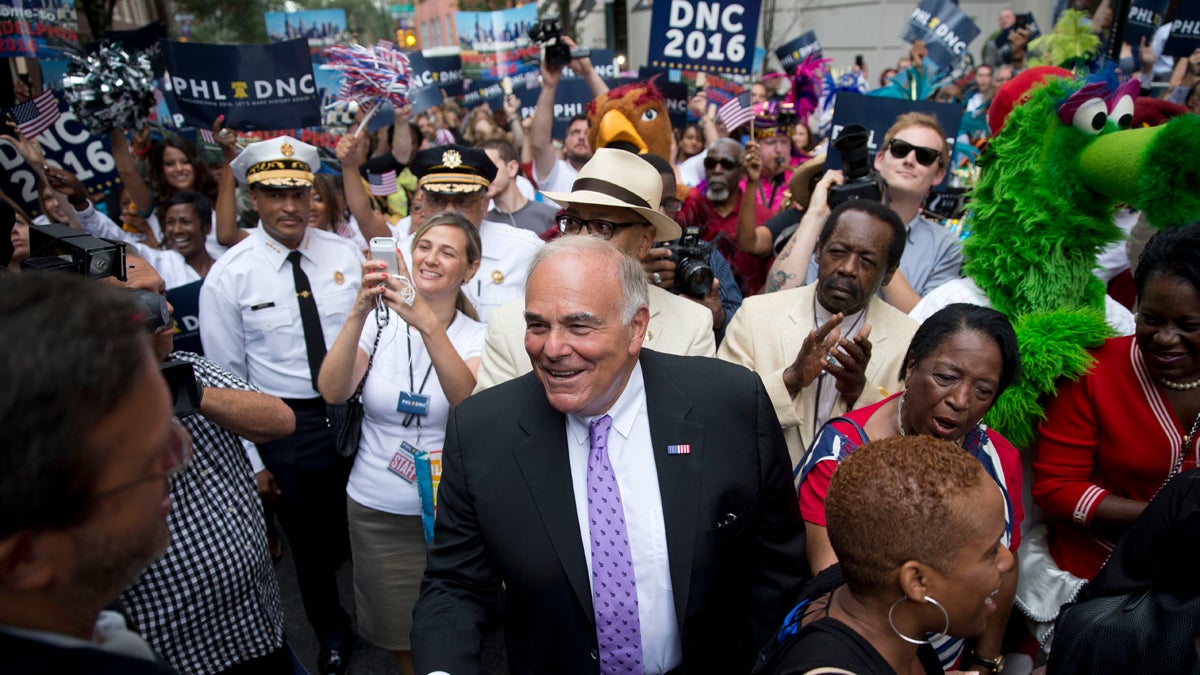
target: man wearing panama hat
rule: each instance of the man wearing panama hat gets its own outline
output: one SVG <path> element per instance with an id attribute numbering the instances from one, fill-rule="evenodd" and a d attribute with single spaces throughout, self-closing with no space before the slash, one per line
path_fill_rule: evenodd
<path id="1" fill-rule="evenodd" d="M 682 234 L 674 220 L 660 211 L 662 180 L 654 166 L 637 155 L 623 150 L 602 148 L 581 169 L 569 192 L 546 192 L 542 194 L 565 208 L 556 224 L 565 236 L 584 234 L 608 240 L 628 256 L 641 260 L 654 242 L 675 239 Z M 711 356 L 716 352 L 711 312 L 703 306 L 652 285 L 649 291 L 649 324 L 644 346 L 661 352 L 682 355 Z M 494 310 L 489 320 L 484 350 L 477 378 L 477 392 L 529 372 L 532 368 L 524 347 L 525 324 L 523 297 Z"/>
<path id="2" fill-rule="evenodd" d="M 349 616 L 340 605 L 335 573 L 349 553 L 345 498 L 350 462 L 334 450 L 334 433 L 327 421 L 325 401 L 317 393 L 316 381 L 325 352 L 337 336 L 355 298 L 360 281 L 362 254 L 349 239 L 308 226 L 312 178 L 320 163 L 316 147 L 286 136 L 250 144 L 230 165 L 239 182 L 247 185 L 261 224 L 214 264 L 200 292 L 201 339 L 208 358 L 269 394 L 280 397 L 295 412 L 296 430 L 291 436 L 257 446 L 264 464 L 279 487 L 274 504 L 290 543 L 306 614 L 320 643 L 319 673 L 346 673 L 352 638 Z"/>

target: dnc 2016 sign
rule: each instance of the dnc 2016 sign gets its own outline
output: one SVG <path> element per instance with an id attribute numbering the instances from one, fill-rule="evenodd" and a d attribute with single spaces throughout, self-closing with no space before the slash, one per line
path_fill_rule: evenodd
<path id="1" fill-rule="evenodd" d="M 696 70 L 719 74 L 749 74 L 752 68 L 760 10 L 760 0 L 656 0 L 653 9 L 648 65 L 653 68 Z"/>

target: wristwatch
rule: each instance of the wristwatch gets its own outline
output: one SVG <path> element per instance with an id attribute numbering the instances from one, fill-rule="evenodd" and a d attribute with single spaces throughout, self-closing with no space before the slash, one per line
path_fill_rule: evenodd
<path id="1" fill-rule="evenodd" d="M 973 663 L 983 666 L 990 671 L 997 674 L 1003 670 L 1005 663 L 1005 658 L 1003 655 L 999 655 L 994 659 L 987 659 L 978 655 L 973 655 L 972 660 Z"/>

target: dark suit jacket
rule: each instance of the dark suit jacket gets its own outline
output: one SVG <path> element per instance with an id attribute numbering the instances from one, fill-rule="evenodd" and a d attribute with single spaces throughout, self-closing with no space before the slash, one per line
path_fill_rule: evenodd
<path id="1" fill-rule="evenodd" d="M 597 648 L 588 575 L 571 482 L 564 416 L 550 407 L 540 383 L 529 374 L 469 398 L 452 411 L 448 422 L 434 539 L 414 616 L 412 643 L 417 673 L 445 670 L 453 675 L 468 675 L 479 671 L 480 640 L 488 609 L 504 583 L 507 650 L 511 673 L 598 674 Z M 643 349 L 641 356 L 651 437 L 661 493 L 672 583 L 685 673 L 747 672 L 757 649 L 775 631 L 806 575 L 803 533 L 785 445 L 773 407 L 758 376 L 747 369 L 713 359 L 670 356 Z M 667 445 L 690 443 L 691 454 L 667 455 Z"/>

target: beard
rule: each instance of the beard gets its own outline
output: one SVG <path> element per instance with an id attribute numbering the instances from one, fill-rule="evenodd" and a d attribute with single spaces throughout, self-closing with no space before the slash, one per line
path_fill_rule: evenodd
<path id="1" fill-rule="evenodd" d="M 168 525 L 164 522 L 152 532 L 116 538 L 88 529 L 81 529 L 74 536 L 76 547 L 75 579 L 68 589 L 64 589 L 63 606 L 68 607 L 103 609 L 120 593 L 132 585 L 147 567 L 166 551 L 170 538 Z"/>
<path id="2" fill-rule="evenodd" d="M 710 183 L 706 188 L 705 196 L 710 201 L 714 203 L 722 203 L 729 199 L 731 192 L 729 185 L 726 183 Z"/>

